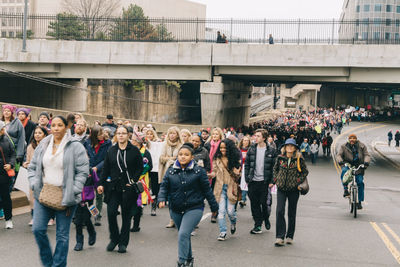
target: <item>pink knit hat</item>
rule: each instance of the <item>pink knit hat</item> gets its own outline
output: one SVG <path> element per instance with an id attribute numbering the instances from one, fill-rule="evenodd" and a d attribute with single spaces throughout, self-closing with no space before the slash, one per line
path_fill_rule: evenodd
<path id="1" fill-rule="evenodd" d="M 9 109 L 13 114 L 15 112 L 16 108 L 17 107 L 9 104 L 4 105 L 2 106 L 3 112 L 5 109 Z"/>

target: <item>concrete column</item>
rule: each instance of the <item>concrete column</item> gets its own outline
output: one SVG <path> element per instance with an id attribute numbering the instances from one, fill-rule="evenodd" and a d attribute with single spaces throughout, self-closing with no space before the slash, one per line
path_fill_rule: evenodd
<path id="1" fill-rule="evenodd" d="M 63 89 L 62 108 L 63 110 L 67 110 L 79 112 L 86 112 L 87 110 L 87 106 L 88 94 L 86 91 L 78 90 L 74 89 L 64 88 Z M 69 84 L 79 88 L 86 89 L 88 88 L 88 83 L 86 78 L 83 78 L 77 81 L 69 81 L 64 83 Z"/>
<path id="2" fill-rule="evenodd" d="M 202 124 L 207 125 L 223 127 L 232 126 L 236 127 L 249 124 L 251 102 L 252 86 L 248 86 L 241 82 L 226 81 L 222 82 L 222 77 L 215 76 L 213 82 L 202 82 L 200 86 L 202 118 Z"/>
<path id="3" fill-rule="evenodd" d="M 222 82 L 222 77 L 215 77 L 213 82 L 200 82 L 201 105 L 202 125 L 217 126 L 222 127 L 225 123 L 223 114 L 224 96 L 223 97 L 224 91 L 224 85 Z"/>

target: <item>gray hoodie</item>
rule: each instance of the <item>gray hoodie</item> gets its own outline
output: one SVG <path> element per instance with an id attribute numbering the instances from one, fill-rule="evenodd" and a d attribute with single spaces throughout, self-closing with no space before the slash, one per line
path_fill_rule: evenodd
<path id="1" fill-rule="evenodd" d="M 63 162 L 64 171 L 63 184 L 63 193 L 62 206 L 73 206 L 77 204 L 81 201 L 81 194 L 84 185 L 89 174 L 89 161 L 84 147 L 79 141 L 75 140 L 69 135 L 64 149 Z M 43 173 L 42 169 L 43 167 L 42 163 L 44 154 L 50 142 L 52 135 L 50 135 L 41 141 L 35 152 L 31 162 L 28 168 L 28 177 L 32 191 L 33 190 L 35 199 L 38 200 L 43 184 Z"/>

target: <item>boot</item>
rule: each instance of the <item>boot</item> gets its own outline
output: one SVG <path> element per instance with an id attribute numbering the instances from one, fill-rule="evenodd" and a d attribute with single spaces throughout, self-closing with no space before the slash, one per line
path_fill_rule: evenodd
<path id="1" fill-rule="evenodd" d="M 140 222 L 142 214 L 142 210 L 144 210 L 140 207 L 138 207 L 138 211 L 137 212 L 133 217 L 133 226 L 130 231 L 133 232 L 139 232 L 140 230 Z"/>
<path id="2" fill-rule="evenodd" d="M 79 251 L 83 250 L 83 248 L 84 236 L 82 235 L 76 235 L 76 240 L 77 242 L 74 248 L 75 251 Z"/>
<path id="3" fill-rule="evenodd" d="M 96 242 L 96 235 L 97 235 L 95 231 L 93 233 L 89 233 L 89 235 L 88 242 L 89 246 L 93 246 Z"/>

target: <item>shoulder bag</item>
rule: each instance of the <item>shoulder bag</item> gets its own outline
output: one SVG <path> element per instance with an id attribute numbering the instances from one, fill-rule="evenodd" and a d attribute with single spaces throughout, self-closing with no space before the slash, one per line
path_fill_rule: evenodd
<path id="1" fill-rule="evenodd" d="M 7 175 L 10 177 L 15 177 L 16 173 L 15 173 L 14 169 L 11 169 L 7 171 Z M 5 158 L 4 153 L 2 147 L 0 147 L 0 149 L 2 157 L 4 164 L 5 165 L 7 164 Z"/>
<path id="2" fill-rule="evenodd" d="M 298 188 L 299 190 L 301 195 L 306 195 L 309 191 L 309 185 L 307 177 L 306 176 L 304 180 L 300 185 L 299 183 Z M 298 157 L 297 160 L 297 166 L 299 174 L 301 174 L 302 170 L 301 172 L 300 161 L 300 157 Z"/>
<path id="3" fill-rule="evenodd" d="M 44 184 L 40 193 L 39 198 L 39 202 L 43 205 L 49 208 L 59 211 L 65 210 L 67 207 L 62 205 L 63 191 L 62 187 L 60 186 L 56 186 L 48 184 Z"/>

